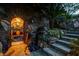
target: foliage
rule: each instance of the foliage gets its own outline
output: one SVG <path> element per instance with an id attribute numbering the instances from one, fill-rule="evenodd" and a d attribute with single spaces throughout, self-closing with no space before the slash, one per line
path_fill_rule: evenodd
<path id="1" fill-rule="evenodd" d="M 50 19 L 48 19 L 49 21 L 49 27 L 51 28 L 55 26 L 53 25 L 59 25 L 54 23 L 57 22 L 62 19 L 60 18 L 63 17 L 63 21 L 65 21 L 65 22 L 69 20 L 72 20 L 73 16 L 73 15 L 79 8 L 79 4 L 75 3 L 70 4 L 72 3 L 54 3 L 52 4 L 36 4 L 33 6 L 37 5 L 35 6 L 38 7 L 40 14 L 41 15 L 45 16 Z"/>
<path id="2" fill-rule="evenodd" d="M 72 52 L 71 50 L 70 55 L 77 56 L 79 56 L 79 39 L 74 39 L 70 42 L 73 43 L 69 46 L 72 48 Z"/>
<path id="3" fill-rule="evenodd" d="M 48 31 L 51 36 L 55 37 L 60 38 L 61 35 L 63 35 L 63 32 L 60 30 L 55 28 L 53 29 Z"/>
<path id="4" fill-rule="evenodd" d="M 77 3 L 64 3 L 63 5 L 64 9 L 68 12 L 66 13 L 72 14 L 76 12 L 79 8 L 79 4 Z"/>

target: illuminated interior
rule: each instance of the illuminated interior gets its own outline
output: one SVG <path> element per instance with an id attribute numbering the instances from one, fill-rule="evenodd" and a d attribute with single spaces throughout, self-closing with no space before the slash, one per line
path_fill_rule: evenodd
<path id="1" fill-rule="evenodd" d="M 11 47 L 14 48 L 12 50 L 16 50 L 16 53 L 12 55 L 19 55 L 21 53 L 22 55 L 26 55 L 26 53 L 29 54 L 30 52 L 29 52 L 29 49 L 28 49 L 27 44 L 24 43 L 23 39 L 24 39 L 24 37 L 26 37 L 26 36 L 24 36 L 24 20 L 19 17 L 14 18 L 11 20 L 11 40 L 13 41 L 11 43 L 12 46 Z M 24 51 L 26 49 L 26 51 Z M 7 53 L 6 55 L 8 55 Z M 19 53 L 19 52 L 21 52 Z M 21 48 L 20 47 L 21 47 Z M 19 48 L 19 49 L 18 49 Z M 26 49 L 27 48 L 27 49 Z M 21 49 L 21 50 L 20 50 Z M 19 51 L 19 52 L 18 52 Z"/>

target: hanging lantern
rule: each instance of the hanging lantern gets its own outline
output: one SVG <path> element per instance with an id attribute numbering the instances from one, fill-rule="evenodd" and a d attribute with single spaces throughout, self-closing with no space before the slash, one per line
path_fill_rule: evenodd
<path id="1" fill-rule="evenodd" d="M 13 18 L 11 22 L 11 27 L 15 29 L 22 29 L 24 24 L 24 20 L 18 17 L 14 18 Z"/>

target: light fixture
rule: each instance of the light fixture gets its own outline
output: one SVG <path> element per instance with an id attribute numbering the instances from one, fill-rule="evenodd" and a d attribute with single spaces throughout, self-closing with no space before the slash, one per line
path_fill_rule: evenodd
<path id="1" fill-rule="evenodd" d="M 22 29 L 24 24 L 24 20 L 22 18 L 18 17 L 14 18 L 13 18 L 11 22 L 11 27 L 15 29 Z"/>

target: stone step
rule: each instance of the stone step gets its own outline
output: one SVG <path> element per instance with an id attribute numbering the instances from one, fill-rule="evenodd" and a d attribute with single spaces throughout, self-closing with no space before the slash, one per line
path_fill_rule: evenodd
<path id="1" fill-rule="evenodd" d="M 61 44 L 55 43 L 51 45 L 53 46 L 51 47 L 53 47 L 58 50 L 64 53 L 69 53 L 71 49 L 70 48 L 63 45 Z"/>
<path id="2" fill-rule="evenodd" d="M 79 34 L 79 31 L 68 31 L 65 33 L 75 34 Z"/>
<path id="3" fill-rule="evenodd" d="M 70 44 L 71 43 L 63 40 L 58 40 L 58 42 L 62 42 L 66 44 Z"/>
<path id="4" fill-rule="evenodd" d="M 62 36 L 61 40 L 62 38 L 62 40 L 70 42 L 72 40 L 74 40 L 78 38 L 74 38 L 66 36 Z"/>
<path id="5" fill-rule="evenodd" d="M 66 33 L 68 34 L 64 34 L 64 36 L 73 37 L 78 38 L 79 36 L 78 34 L 74 34 Z"/>
<path id="6" fill-rule="evenodd" d="M 79 32 L 67 32 L 65 33 L 75 34 L 79 34 Z"/>
<path id="7" fill-rule="evenodd" d="M 76 38 L 66 36 L 62 36 L 62 38 L 73 40 L 74 39 L 78 39 Z"/>
<path id="8" fill-rule="evenodd" d="M 29 55 L 34 56 L 48 56 L 47 52 L 46 54 L 42 49 L 39 49 L 39 50 L 31 52 L 31 54 Z"/>
<path id="9" fill-rule="evenodd" d="M 56 52 L 58 51 L 52 50 L 49 48 L 43 48 L 44 52 L 45 52 L 50 55 L 53 56 L 63 56 L 63 54 Z"/>
<path id="10" fill-rule="evenodd" d="M 55 42 L 63 45 L 67 47 L 70 47 L 71 42 L 70 42 L 63 40 L 58 40 Z"/>

